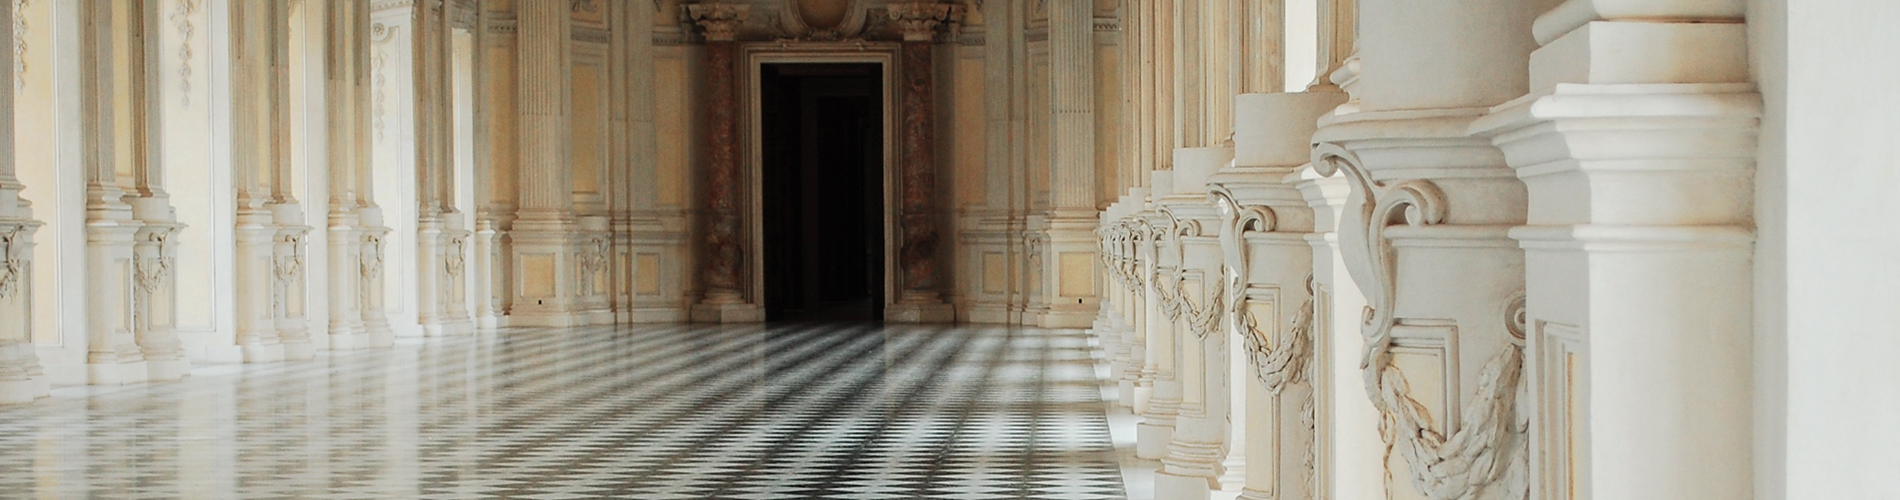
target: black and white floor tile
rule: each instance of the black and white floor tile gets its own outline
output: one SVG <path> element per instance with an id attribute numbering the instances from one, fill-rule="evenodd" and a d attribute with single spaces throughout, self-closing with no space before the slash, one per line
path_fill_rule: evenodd
<path id="1" fill-rule="evenodd" d="M 394 349 L 329 354 L 310 362 L 200 369 L 182 383 L 60 389 L 52 400 L 0 410 L 0 498 L 523 499 L 1123 499 L 1123 486 L 1085 333 L 1070 331 L 973 327 L 792 324 L 732 327 L 679 326 L 528 329 L 399 345 Z"/>

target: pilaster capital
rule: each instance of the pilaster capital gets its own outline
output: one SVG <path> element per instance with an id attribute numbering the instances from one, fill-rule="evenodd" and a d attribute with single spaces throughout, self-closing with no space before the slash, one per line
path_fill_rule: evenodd
<path id="1" fill-rule="evenodd" d="M 683 6 L 689 18 L 701 26 L 708 41 L 734 41 L 740 26 L 748 17 L 751 5 L 720 3 L 700 3 Z"/>
<path id="2" fill-rule="evenodd" d="M 962 14 L 961 6 L 930 1 L 917 1 L 902 3 L 894 3 L 887 6 L 887 12 L 890 18 L 897 23 L 898 28 L 906 42 L 927 42 L 933 39 L 938 25 L 945 22 L 956 23 Z"/>

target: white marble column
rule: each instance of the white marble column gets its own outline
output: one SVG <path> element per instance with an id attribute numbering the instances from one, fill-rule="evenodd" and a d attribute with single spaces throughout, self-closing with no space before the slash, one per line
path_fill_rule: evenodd
<path id="1" fill-rule="evenodd" d="M 0 94 L 0 130 L 0 404 L 27 403 L 48 395 L 49 387 L 32 344 L 31 298 L 33 294 L 31 275 L 32 236 L 40 225 L 33 217 L 29 204 L 19 196 L 24 187 L 15 175 L 14 108 L 14 92 Z M 14 82 L 14 51 L 5 51 L 0 57 L 0 81 Z M 14 2 L 0 2 L 0 19 L 14 19 Z M 11 22 L 0 27 L 0 39 L 12 39 L 15 27 Z"/>
<path id="2" fill-rule="evenodd" d="M 236 199 L 236 304 L 237 340 L 246 362 L 272 362 L 286 359 L 287 350 L 307 352 L 304 346 L 287 346 L 302 339 L 285 338 L 279 324 L 284 297 L 279 279 L 279 249 L 280 229 L 278 208 L 283 204 L 277 178 L 284 155 L 283 73 L 278 71 L 281 27 L 287 20 L 276 2 L 237 2 L 229 5 L 231 68 L 232 157 Z M 296 215 L 292 206 L 283 215 L 287 217 Z"/>
<path id="3" fill-rule="evenodd" d="M 417 176 L 417 303 L 418 320 L 425 335 L 434 336 L 467 334 L 474 329 L 465 306 L 460 299 L 466 267 L 466 247 L 470 234 L 455 204 L 453 101 L 451 70 L 452 53 L 450 15 L 456 7 L 441 0 L 423 0 L 417 7 L 409 9 L 411 53 L 410 81 L 413 85 L 414 141 Z"/>
<path id="4" fill-rule="evenodd" d="M 1528 355 L 1526 408 L 1534 408 L 1531 474 L 1534 498 L 1561 500 L 1592 498 L 1747 498 L 1751 493 L 1751 365 L 1749 349 L 1720 347 L 1726 344 L 1746 345 L 1752 326 L 1755 162 L 1761 99 L 1750 79 L 1743 0 L 1633 2 L 1569 1 L 1537 18 L 1532 31 L 1541 46 L 1530 56 L 1530 94 L 1494 109 L 1472 129 L 1497 144 L 1529 190 L 1529 220 L 1510 234 L 1526 251 Z"/>
<path id="5" fill-rule="evenodd" d="M 1344 106 L 1325 118 L 1315 136 L 1314 167 L 1323 174 L 1342 172 L 1353 187 L 1340 224 L 1340 244 L 1348 268 L 1370 305 L 1362 323 L 1364 384 L 1381 417 L 1391 498 L 1522 498 L 1526 493 L 1529 420 L 1519 404 L 1525 353 L 1523 253 L 1506 233 L 1525 220 L 1525 189 L 1489 141 L 1467 135 L 1467 127 L 1491 107 L 1523 94 L 1527 83 L 1523 71 L 1534 43 L 1522 29 L 1543 8 L 1513 0 L 1455 0 L 1425 3 L 1396 0 L 1368 0 L 1360 3 L 1359 75 L 1351 90 L 1360 106 Z"/>
<path id="6" fill-rule="evenodd" d="M 133 268 L 134 239 L 142 224 L 134 217 L 132 207 L 123 201 L 132 191 L 134 179 L 121 178 L 120 172 L 130 172 L 141 161 L 134 147 L 136 138 L 124 136 L 141 130 L 139 109 L 130 105 L 138 92 L 128 74 L 139 67 L 132 62 L 144 53 L 131 35 L 137 27 L 137 10 L 110 0 L 82 0 L 78 5 L 78 71 L 82 94 L 100 97 L 80 100 L 81 163 L 85 181 L 86 242 L 87 340 L 87 370 L 89 383 L 114 385 L 146 381 L 148 369 L 135 335 Z"/>
<path id="7" fill-rule="evenodd" d="M 362 225 L 358 208 L 366 198 L 360 189 L 369 155 L 367 108 L 371 103 L 365 85 L 369 76 L 369 0 L 332 0 L 323 4 L 322 21 L 326 61 L 323 79 L 328 100 L 324 121 L 327 130 L 329 199 L 326 220 L 328 255 L 327 275 L 329 348 L 335 350 L 360 349 L 370 345 L 362 313 L 361 254 Z"/>

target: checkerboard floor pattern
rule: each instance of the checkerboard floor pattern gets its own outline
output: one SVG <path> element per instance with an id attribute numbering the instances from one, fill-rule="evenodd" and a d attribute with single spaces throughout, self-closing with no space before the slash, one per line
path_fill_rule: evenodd
<path id="1" fill-rule="evenodd" d="M 393 349 L 328 354 L 309 362 L 201 369 L 182 383 L 60 389 L 52 400 L 0 410 L 0 498 L 522 499 L 1124 499 L 1085 334 L 1079 332 L 975 327 L 789 324 L 762 326 L 680 326 L 526 329 L 400 345 Z"/>

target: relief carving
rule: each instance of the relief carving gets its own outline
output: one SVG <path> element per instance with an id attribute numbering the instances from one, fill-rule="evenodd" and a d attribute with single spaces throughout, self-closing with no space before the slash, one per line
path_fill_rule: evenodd
<path id="1" fill-rule="evenodd" d="M 178 54 L 181 64 L 178 73 L 180 79 L 181 103 L 186 106 L 190 105 L 192 73 L 191 64 L 193 53 L 191 48 L 192 38 L 195 31 L 192 21 L 192 16 L 198 8 L 199 0 L 178 0 L 168 17 L 179 33 L 180 39 Z"/>
<path id="2" fill-rule="evenodd" d="M 382 236 L 377 235 L 366 235 L 363 241 L 370 248 L 362 253 L 359 265 L 359 273 L 361 278 L 366 285 L 381 277 L 384 265 Z"/>
<path id="3" fill-rule="evenodd" d="M 1458 412 L 1458 431 L 1447 436 L 1433 420 L 1426 406 L 1412 397 L 1407 377 L 1392 364 L 1397 286 L 1397 252 L 1385 234 L 1388 227 L 1435 225 L 1445 221 L 1447 209 L 1444 193 L 1430 180 L 1408 180 L 1392 183 L 1373 179 L 1353 153 L 1335 144 L 1319 144 L 1313 152 L 1315 171 L 1324 176 L 1345 172 L 1360 206 L 1352 207 L 1363 228 L 1341 228 L 1341 251 L 1356 282 L 1360 282 L 1368 303 L 1361 331 L 1366 340 L 1361 366 L 1369 395 L 1380 414 L 1387 459 L 1395 452 L 1407 460 L 1411 483 L 1431 500 L 1475 498 L 1494 487 L 1501 488 L 1499 498 L 1520 499 L 1528 495 L 1527 439 L 1528 419 L 1517 410 L 1522 366 L 1522 298 L 1509 300 L 1503 320 L 1518 339 L 1502 348 L 1482 366 L 1478 386 Z"/>
<path id="4" fill-rule="evenodd" d="M 13 13 L 13 51 L 16 94 L 23 90 L 26 82 L 25 77 L 26 65 L 24 60 L 28 45 L 26 38 L 27 30 L 26 15 L 24 11 L 29 4 L 28 0 L 14 0 Z"/>
<path id="5" fill-rule="evenodd" d="M 375 48 L 371 63 L 373 93 L 372 113 L 374 117 L 373 128 L 375 132 L 375 140 L 379 142 L 385 138 L 387 107 L 387 81 L 388 63 L 391 56 L 389 42 L 395 38 L 395 34 L 399 27 L 386 25 L 382 23 L 374 23 L 371 28 L 371 41 Z"/>
<path id="6" fill-rule="evenodd" d="M 450 238 L 448 254 L 444 260 L 446 273 L 453 278 L 460 278 L 465 270 L 467 244 L 468 236 L 464 234 L 456 236 Z"/>
<path id="7" fill-rule="evenodd" d="M 22 225 L 9 225 L 0 230 L 0 301 L 11 297 L 21 288 L 20 281 L 24 272 L 25 257 L 23 255 L 25 245 L 21 244 L 26 227 Z"/>

